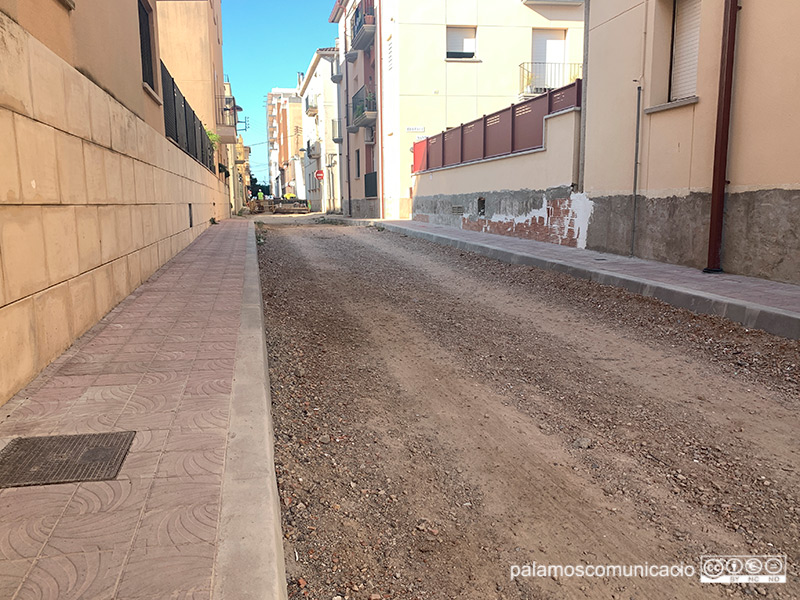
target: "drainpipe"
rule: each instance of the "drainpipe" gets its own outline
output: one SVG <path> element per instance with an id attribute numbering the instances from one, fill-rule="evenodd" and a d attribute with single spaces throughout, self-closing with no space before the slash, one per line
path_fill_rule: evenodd
<path id="1" fill-rule="evenodd" d="M 383 124 L 383 91 L 384 85 L 382 68 L 383 64 L 382 55 L 382 9 L 380 0 L 376 0 L 375 5 L 378 12 L 377 24 L 378 48 L 378 62 L 377 67 L 379 90 L 378 107 L 379 135 L 376 141 L 380 146 L 379 159 L 380 163 L 378 173 L 380 180 L 380 219 L 385 218 L 385 194 L 384 171 L 384 152 L 383 135 L 384 131 Z"/>
<path id="2" fill-rule="evenodd" d="M 638 84 L 637 91 L 637 104 L 635 152 L 634 165 L 633 190 L 633 208 L 630 256 L 635 256 L 636 225 L 638 198 L 638 183 L 640 155 L 641 110 L 642 102 L 642 86 Z"/>
<path id="3" fill-rule="evenodd" d="M 344 34 L 345 68 L 345 112 L 343 120 L 345 127 L 343 134 L 346 144 L 346 170 L 347 192 L 347 211 L 346 216 L 351 217 L 352 213 L 351 174 L 350 176 L 351 160 L 350 134 L 347 130 L 349 103 L 350 98 L 349 93 L 349 62 L 345 56 L 348 52 L 347 35 L 347 13 L 346 9 L 341 17 L 345 20 L 343 30 Z"/>
<path id="4" fill-rule="evenodd" d="M 721 260 L 723 226 L 725 199 L 725 189 L 727 182 L 728 153 L 732 96 L 732 86 L 736 39 L 737 18 L 739 9 L 738 0 L 726 0 L 725 7 L 717 117 L 714 154 L 714 158 L 707 267 L 703 271 L 707 273 L 722 273 Z"/>
<path id="5" fill-rule="evenodd" d="M 589 34 L 590 12 L 590 0 L 584 0 L 584 36 L 583 59 L 581 105 L 580 138 L 579 159 L 578 188 L 578 192 L 584 192 L 584 181 L 586 154 L 586 136 L 587 114 L 587 95 L 589 63 Z"/>

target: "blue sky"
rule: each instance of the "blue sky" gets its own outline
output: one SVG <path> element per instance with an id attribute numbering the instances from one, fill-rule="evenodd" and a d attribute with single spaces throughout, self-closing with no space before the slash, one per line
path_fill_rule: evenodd
<path id="1" fill-rule="evenodd" d="M 249 117 L 250 129 L 242 134 L 246 145 L 267 141 L 265 97 L 273 87 L 296 87 L 297 72 L 305 71 L 316 49 L 334 45 L 337 34 L 337 25 L 328 23 L 328 18 L 334 5 L 334 0 L 306 0 L 302 2 L 270 0 L 222 0 L 223 42 L 223 58 L 225 74 L 229 76 L 237 104 L 243 108 L 240 118 Z M 260 182 L 267 183 L 267 144 L 252 147 L 251 169 Z"/>

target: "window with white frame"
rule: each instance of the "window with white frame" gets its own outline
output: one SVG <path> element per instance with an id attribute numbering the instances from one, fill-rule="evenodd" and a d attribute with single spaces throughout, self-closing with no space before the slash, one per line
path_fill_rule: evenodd
<path id="1" fill-rule="evenodd" d="M 447 59 L 470 59 L 475 58 L 476 52 L 476 27 L 463 27 L 447 26 L 446 55 Z"/>
<path id="2" fill-rule="evenodd" d="M 673 27 L 669 101 L 675 101 L 696 95 L 698 67 L 701 9 L 702 0 L 674 0 Z"/>

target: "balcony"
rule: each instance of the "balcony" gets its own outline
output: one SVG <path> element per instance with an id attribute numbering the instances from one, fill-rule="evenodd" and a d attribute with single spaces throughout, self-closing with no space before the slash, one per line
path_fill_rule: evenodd
<path id="1" fill-rule="evenodd" d="M 360 4 L 354 13 L 351 20 L 352 42 L 352 49 L 357 50 L 365 50 L 373 43 L 376 30 L 374 4 L 374 0 L 362 0 Z"/>
<path id="2" fill-rule="evenodd" d="M 378 197 L 378 187 L 377 172 L 373 172 L 369 173 L 365 173 L 365 198 L 374 198 Z"/>
<path id="3" fill-rule="evenodd" d="M 568 85 L 582 77 L 582 63 L 549 63 L 538 62 L 534 63 L 521 63 L 520 68 L 520 97 L 525 98 L 534 97 Z"/>
<path id="4" fill-rule="evenodd" d="M 236 144 L 236 126 L 238 119 L 238 111 L 242 109 L 237 106 L 233 96 L 216 96 L 216 132 L 220 138 L 220 142 L 224 144 Z"/>
<path id="5" fill-rule="evenodd" d="M 313 117 L 318 114 L 318 96 L 307 96 L 305 99 L 305 112 L 307 116 Z"/>
<path id="6" fill-rule="evenodd" d="M 331 64 L 331 81 L 336 84 L 341 83 L 343 79 L 343 75 L 341 71 L 341 66 L 336 57 Z"/>
<path id="7" fill-rule="evenodd" d="M 370 127 L 376 122 L 377 116 L 377 105 L 373 86 L 364 85 L 354 96 L 351 104 L 352 116 L 350 123 L 355 127 Z"/>
<path id="8" fill-rule="evenodd" d="M 342 127 L 342 123 L 340 119 L 333 119 L 331 123 L 331 127 L 332 137 L 333 142 L 340 145 L 343 141 Z"/>

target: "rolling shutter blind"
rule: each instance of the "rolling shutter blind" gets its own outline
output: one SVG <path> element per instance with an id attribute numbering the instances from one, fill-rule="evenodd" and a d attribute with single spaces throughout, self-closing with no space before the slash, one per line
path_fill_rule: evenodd
<path id="1" fill-rule="evenodd" d="M 476 45 L 475 41 L 476 33 L 476 29 L 472 27 L 447 27 L 447 58 L 473 58 L 475 55 Z"/>
<path id="2" fill-rule="evenodd" d="M 701 12 L 701 0 L 676 0 L 674 21 L 672 67 L 670 91 L 670 101 L 676 100 L 695 95 L 696 91 L 697 78 Z"/>
<path id="3" fill-rule="evenodd" d="M 565 30 L 539 29 L 533 29 L 533 63 L 564 63 L 566 57 Z"/>

